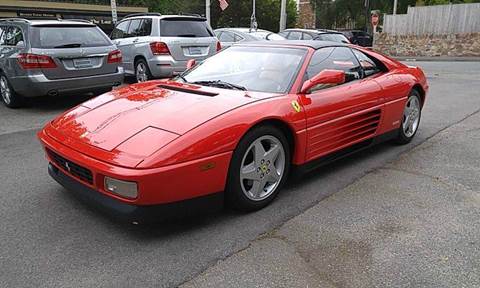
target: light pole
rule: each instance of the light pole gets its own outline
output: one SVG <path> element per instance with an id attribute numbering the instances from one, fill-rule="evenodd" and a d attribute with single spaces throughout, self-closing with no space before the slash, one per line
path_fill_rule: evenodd
<path id="1" fill-rule="evenodd" d="M 210 26 L 210 0 L 205 0 L 206 11 L 205 15 L 207 20 L 207 22 Z"/>
<path id="2" fill-rule="evenodd" d="M 253 0 L 253 5 L 251 18 L 250 29 L 250 33 L 253 30 L 257 31 L 258 25 L 256 19 L 256 4 L 255 0 Z"/>
<path id="3" fill-rule="evenodd" d="M 280 21 L 280 25 L 279 30 L 280 32 L 286 29 L 286 16 L 287 18 L 286 9 L 286 0 L 282 0 L 281 3 L 281 8 Z"/>
<path id="4" fill-rule="evenodd" d="M 398 0 L 394 0 L 393 13 L 393 15 L 396 15 L 397 13 L 397 8 Z"/>

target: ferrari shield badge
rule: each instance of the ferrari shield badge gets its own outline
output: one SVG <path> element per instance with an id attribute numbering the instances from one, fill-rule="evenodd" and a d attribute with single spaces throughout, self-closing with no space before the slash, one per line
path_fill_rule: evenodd
<path id="1" fill-rule="evenodd" d="M 301 108 L 299 104 L 296 100 L 295 100 L 291 102 L 291 104 L 293 108 L 297 113 L 301 111 Z"/>

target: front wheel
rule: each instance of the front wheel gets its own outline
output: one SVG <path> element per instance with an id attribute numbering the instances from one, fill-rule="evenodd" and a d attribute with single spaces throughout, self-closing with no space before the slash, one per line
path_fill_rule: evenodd
<path id="1" fill-rule="evenodd" d="M 418 129 L 420 123 L 421 113 L 421 102 L 419 93 L 415 90 L 413 90 L 410 95 L 405 106 L 403 114 L 402 121 L 398 137 L 397 136 L 396 142 L 399 144 L 407 144 L 412 140 L 416 133 Z"/>
<path id="2" fill-rule="evenodd" d="M 259 210 L 267 205 L 274 199 L 285 182 L 290 168 L 290 152 L 288 142 L 283 132 L 275 127 L 266 125 L 257 127 L 250 131 L 242 138 L 233 154 L 230 166 L 226 190 L 226 196 L 228 203 L 234 208 L 238 210 L 249 211 Z"/>

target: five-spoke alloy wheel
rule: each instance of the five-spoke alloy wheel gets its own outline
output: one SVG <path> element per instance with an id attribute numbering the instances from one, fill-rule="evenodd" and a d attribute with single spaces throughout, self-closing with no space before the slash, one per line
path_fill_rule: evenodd
<path id="1" fill-rule="evenodd" d="M 284 183 L 288 174 L 290 163 L 290 152 L 288 142 L 285 136 L 281 130 L 273 126 L 266 125 L 255 127 L 243 137 L 233 155 L 229 171 L 229 175 L 226 192 L 226 196 L 230 205 L 240 210 L 249 211 L 260 209 L 272 201 Z"/>
<path id="2" fill-rule="evenodd" d="M 421 102 L 419 93 L 413 89 L 406 103 L 403 114 L 402 121 L 398 137 L 397 138 L 397 142 L 400 144 L 404 144 L 408 143 L 412 140 L 416 133 L 418 129 L 420 121 L 421 115 Z"/>
<path id="3" fill-rule="evenodd" d="M 254 141 L 247 150 L 242 160 L 242 164 L 240 172 L 240 184 L 245 196 L 254 201 L 259 201 L 267 198 L 273 193 L 280 183 L 285 169 L 285 152 L 282 144 L 276 137 L 269 135 L 258 138 Z"/>
<path id="4" fill-rule="evenodd" d="M 139 82 L 144 82 L 149 80 L 152 78 L 151 73 L 149 69 L 148 65 L 144 59 L 140 59 L 135 62 L 135 73 L 136 81 Z"/>

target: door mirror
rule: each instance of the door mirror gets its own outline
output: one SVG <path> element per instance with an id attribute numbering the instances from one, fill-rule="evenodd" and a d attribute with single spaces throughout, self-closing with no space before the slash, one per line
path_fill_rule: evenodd
<path id="1" fill-rule="evenodd" d="M 312 88 L 318 85 L 324 84 L 329 85 L 336 85 L 345 83 L 345 72 L 341 70 L 335 70 L 325 69 L 310 79 L 304 82 L 303 87 L 302 85 L 301 93 L 304 94 L 308 93 Z"/>
<path id="2" fill-rule="evenodd" d="M 187 67 L 187 71 L 188 70 L 192 68 L 197 64 L 195 59 L 190 59 L 189 61 L 188 59 L 187 65 L 186 69 Z"/>

